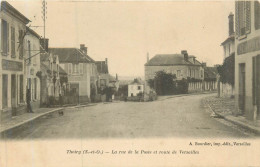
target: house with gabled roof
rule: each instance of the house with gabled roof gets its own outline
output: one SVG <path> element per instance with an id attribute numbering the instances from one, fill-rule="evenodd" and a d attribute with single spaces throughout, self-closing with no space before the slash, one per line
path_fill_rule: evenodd
<path id="1" fill-rule="evenodd" d="M 97 72 L 97 70 L 95 62 L 87 53 L 87 46 L 86 48 L 84 44 L 80 44 L 80 49 L 76 48 L 49 48 L 49 52 L 53 55 L 58 57 L 60 66 L 63 68 L 68 75 L 68 80 L 69 88 L 71 95 L 74 95 L 78 97 L 78 102 L 86 102 L 89 100 L 91 92 L 91 87 L 96 87 L 98 79 Z M 92 90 L 96 90 L 98 89 L 94 89 Z"/>
<path id="2" fill-rule="evenodd" d="M 202 64 L 197 60 L 195 56 L 189 55 L 188 54 L 186 50 L 182 50 L 181 54 L 159 54 L 155 55 L 152 59 L 149 60 L 149 57 L 147 62 L 145 65 L 145 80 L 148 81 L 149 79 L 153 79 L 157 71 L 164 71 L 167 73 L 175 74 L 177 79 L 178 80 L 190 78 L 192 78 L 202 80 L 204 79 L 204 70 Z"/>

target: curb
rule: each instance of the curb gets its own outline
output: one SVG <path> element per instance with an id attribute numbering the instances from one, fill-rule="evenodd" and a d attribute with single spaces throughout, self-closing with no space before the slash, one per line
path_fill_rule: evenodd
<path id="1" fill-rule="evenodd" d="M 46 115 L 56 112 L 66 109 L 71 108 L 80 108 L 88 106 L 94 106 L 89 104 L 88 104 L 86 105 L 73 106 L 67 107 L 58 108 L 45 112 L 46 113 L 42 113 L 34 117 L 27 120 L 21 122 L 11 127 L 4 129 L 0 131 L 0 139 L 2 138 L 4 134 L 5 134 L 9 131 L 17 129 L 22 126 L 24 126 L 31 122 L 32 122 Z"/>
<path id="2" fill-rule="evenodd" d="M 157 101 L 161 101 L 173 98 L 178 97 L 188 96 L 197 95 L 213 94 L 214 94 L 218 92 L 205 92 L 203 93 L 196 93 L 186 94 L 174 95 L 164 99 L 154 100 Z"/>
<path id="3" fill-rule="evenodd" d="M 255 127 L 239 121 L 233 119 L 228 117 L 228 115 L 226 116 L 222 114 L 218 113 L 213 110 L 209 104 L 207 104 L 208 108 L 216 115 L 226 120 L 227 121 L 228 121 L 236 125 L 248 130 L 249 131 L 254 133 L 258 135 L 260 135 L 260 129 L 259 129 Z"/>

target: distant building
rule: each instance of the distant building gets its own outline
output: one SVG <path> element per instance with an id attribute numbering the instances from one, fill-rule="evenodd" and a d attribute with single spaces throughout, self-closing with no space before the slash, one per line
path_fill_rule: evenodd
<path id="1" fill-rule="evenodd" d="M 129 84 L 128 85 L 128 97 L 136 96 L 140 93 L 143 93 L 144 91 L 144 83 L 142 83 L 142 81 L 138 79 L 134 79 L 134 81 Z"/>
<path id="2" fill-rule="evenodd" d="M 175 74 L 178 80 L 190 78 L 198 79 L 203 80 L 204 78 L 204 70 L 202 64 L 197 60 L 195 56 L 189 55 L 188 54 L 186 50 L 182 50 L 181 54 L 160 54 L 156 55 L 145 64 L 145 80 L 148 81 L 149 79 L 153 79 L 156 74 L 156 72 L 160 71 L 164 71 L 167 73 Z"/>
<path id="3" fill-rule="evenodd" d="M 40 90 L 41 98 L 41 104 L 44 105 L 49 105 L 50 103 L 50 97 L 54 97 L 54 98 L 58 99 L 59 95 L 64 95 L 66 91 L 67 87 L 65 82 L 65 77 L 67 81 L 68 76 L 66 72 L 60 65 L 59 57 L 56 55 L 51 54 L 53 53 L 49 53 L 48 44 L 48 39 L 41 39 L 40 44 L 41 42 L 41 52 L 42 50 L 41 57 L 41 67 L 40 65 L 41 71 L 40 77 L 41 79 L 41 92 Z M 44 50 L 42 49 L 45 48 Z"/>
<path id="4" fill-rule="evenodd" d="M 234 14 L 232 13 L 230 13 L 228 17 L 228 35 L 227 39 L 223 42 L 222 41 L 221 46 L 223 46 L 223 61 L 225 60 L 233 54 L 234 56 L 235 52 L 235 40 L 234 23 Z M 233 86 L 227 83 L 220 83 L 220 91 L 219 89 L 220 96 L 232 96 L 234 95 Z"/>
<path id="5" fill-rule="evenodd" d="M 25 42 L 24 38 L 26 31 L 26 25 L 31 21 L 7 2 L 5 1 L 1 1 L 0 12 L 0 28 L 1 32 L 0 39 L 0 51 L 1 49 L 0 63 L 0 110 L 5 111 L 0 113 L 10 115 L 11 107 L 17 107 L 25 105 L 26 97 L 26 85 L 25 63 L 25 57 L 26 49 L 24 44 Z"/>
<path id="6" fill-rule="evenodd" d="M 260 6 L 259 1 L 236 1 L 235 4 L 236 34 L 235 39 L 235 92 L 236 104 L 238 108 L 237 113 L 243 115 L 248 119 L 253 120 L 260 119 L 260 56 Z"/>
<path id="7" fill-rule="evenodd" d="M 31 104 L 33 108 L 39 108 L 40 106 L 40 86 L 41 88 L 40 82 L 40 78 L 36 75 L 41 71 L 40 52 L 40 41 L 41 37 L 34 31 L 28 27 L 27 28 L 27 33 L 25 36 L 25 41 L 24 46 L 26 51 L 24 57 L 26 60 L 25 70 L 26 76 L 26 88 L 29 89 L 30 89 L 31 95 Z"/>
<path id="8" fill-rule="evenodd" d="M 228 57 L 233 53 L 235 52 L 235 40 L 234 25 L 234 14 L 232 13 L 230 13 L 228 17 L 229 23 L 229 31 L 228 35 L 229 34 L 227 38 L 224 42 L 221 43 L 221 46 L 223 46 L 224 55 L 223 58 L 224 59 Z"/>
<path id="9" fill-rule="evenodd" d="M 87 52 L 87 48 L 83 45 L 81 45 L 81 49 L 75 48 L 49 48 L 49 52 L 53 55 L 58 57 L 60 66 L 65 70 L 68 75 L 68 80 L 70 92 L 72 94 L 78 96 L 79 100 L 79 102 L 85 102 L 89 100 L 91 91 L 91 80 L 94 85 L 96 85 L 96 69 L 95 62 L 92 58 L 88 56 Z"/>

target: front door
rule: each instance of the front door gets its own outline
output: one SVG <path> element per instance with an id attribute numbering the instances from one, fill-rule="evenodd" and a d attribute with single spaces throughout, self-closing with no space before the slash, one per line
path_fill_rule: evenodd
<path id="1" fill-rule="evenodd" d="M 256 90 L 257 88 L 256 92 L 256 96 L 257 112 L 257 119 L 260 119 L 260 55 L 256 56 Z"/>
<path id="2" fill-rule="evenodd" d="M 11 76 L 11 105 L 12 107 L 16 107 L 17 102 L 16 101 L 16 76 L 17 75 L 13 74 Z"/>
<path id="3" fill-rule="evenodd" d="M 246 93 L 245 88 L 245 63 L 241 63 L 240 65 L 239 63 L 239 108 L 241 113 L 244 114 L 245 112 L 245 91 Z"/>

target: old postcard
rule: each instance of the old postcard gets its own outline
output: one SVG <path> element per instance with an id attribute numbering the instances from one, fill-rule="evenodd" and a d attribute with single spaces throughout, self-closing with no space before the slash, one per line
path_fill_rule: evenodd
<path id="1" fill-rule="evenodd" d="M 260 166 L 260 15 L 260 1 L 111 1 L 62 0 L 2 0 L 0 8 L 0 81 L 0 167 L 97 167 L 145 166 L 149 167 L 198 166 Z"/>

